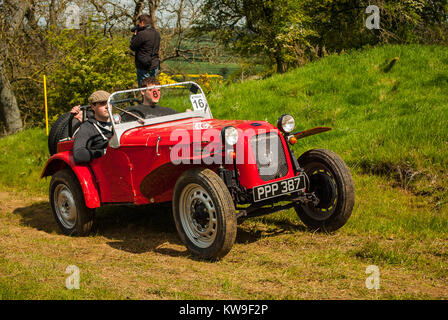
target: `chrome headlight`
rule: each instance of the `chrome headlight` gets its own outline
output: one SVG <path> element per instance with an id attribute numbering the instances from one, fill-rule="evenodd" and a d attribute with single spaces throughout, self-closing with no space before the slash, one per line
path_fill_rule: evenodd
<path id="1" fill-rule="evenodd" d="M 228 127 L 223 128 L 221 132 L 222 139 L 225 144 L 232 146 L 236 144 L 238 140 L 238 132 L 236 128 L 231 126 L 226 126 Z"/>
<path id="2" fill-rule="evenodd" d="M 295 121 L 293 117 L 291 115 L 287 114 L 282 114 L 284 115 L 280 116 L 277 122 L 277 126 L 279 130 L 280 130 L 284 133 L 291 133 L 293 130 L 295 126 Z"/>

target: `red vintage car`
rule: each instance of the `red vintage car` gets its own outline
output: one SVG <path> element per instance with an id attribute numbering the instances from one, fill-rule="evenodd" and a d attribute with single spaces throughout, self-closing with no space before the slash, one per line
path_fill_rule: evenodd
<path id="1" fill-rule="evenodd" d="M 144 111 L 147 106 L 129 104 L 143 95 L 142 89 L 125 90 L 113 93 L 108 102 L 114 134 L 103 157 L 94 160 L 88 164 L 75 164 L 73 157 L 73 140 L 70 136 L 57 143 L 57 152 L 50 157 L 43 171 L 42 177 L 52 176 L 49 191 L 49 197 L 54 216 L 64 234 L 81 236 L 89 234 L 94 220 L 95 209 L 105 205 L 118 204 L 144 205 L 171 201 L 175 223 L 180 237 L 190 252 L 200 258 L 215 259 L 225 256 L 233 246 L 237 231 L 237 220 L 293 208 L 305 225 L 313 229 L 332 231 L 341 228 L 350 217 L 354 203 L 354 189 L 351 174 L 343 160 L 332 151 L 321 149 L 309 150 L 297 158 L 289 146 L 304 137 L 331 129 L 323 127 L 293 133 L 295 122 L 291 115 L 281 115 L 276 126 L 265 121 L 251 120 L 222 120 L 214 119 L 204 93 L 198 84 L 189 81 L 169 85 L 155 86 L 149 89 L 160 89 L 162 96 L 160 103 L 180 112 L 162 116 L 154 116 Z"/>

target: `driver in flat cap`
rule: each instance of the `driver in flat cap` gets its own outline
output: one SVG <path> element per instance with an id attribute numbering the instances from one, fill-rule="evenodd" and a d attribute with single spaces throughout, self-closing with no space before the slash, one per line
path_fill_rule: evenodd
<path id="1" fill-rule="evenodd" d="M 74 139 L 73 155 L 76 163 L 87 163 L 104 155 L 109 141 L 113 134 L 112 130 L 112 126 L 108 112 L 107 103 L 110 93 L 102 90 L 93 93 L 89 98 L 90 106 L 94 113 L 94 117 L 89 118 L 84 122 L 81 125 Z"/>

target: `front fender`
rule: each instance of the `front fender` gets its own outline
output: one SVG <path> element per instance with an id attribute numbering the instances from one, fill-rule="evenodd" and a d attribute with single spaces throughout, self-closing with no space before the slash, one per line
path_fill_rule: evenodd
<path id="1" fill-rule="evenodd" d="M 298 139 L 300 139 L 316 134 L 324 132 L 331 130 L 331 128 L 327 127 L 314 127 L 316 128 L 309 129 L 304 131 L 298 132 L 291 134 L 293 135 Z"/>
<path id="2" fill-rule="evenodd" d="M 101 206 L 101 203 L 99 194 L 99 190 L 97 186 L 95 177 L 88 164 L 75 164 L 73 157 L 73 153 L 70 151 L 65 151 L 53 155 L 47 162 L 41 174 L 41 178 L 54 175 L 57 171 L 68 168 L 71 169 L 77 178 L 81 186 L 84 196 L 86 207 L 93 209 Z"/>

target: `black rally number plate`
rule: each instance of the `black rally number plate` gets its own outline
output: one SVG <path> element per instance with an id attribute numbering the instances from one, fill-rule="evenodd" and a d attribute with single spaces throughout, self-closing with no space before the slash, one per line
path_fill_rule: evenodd
<path id="1" fill-rule="evenodd" d="M 295 192 L 305 189 L 305 182 L 303 174 L 295 177 L 260 186 L 253 188 L 253 194 L 254 202 L 256 202 Z"/>

